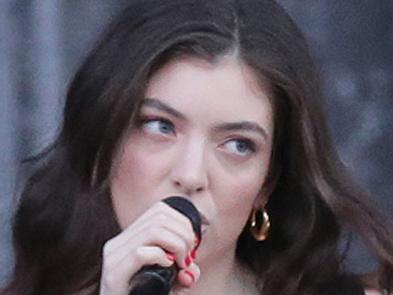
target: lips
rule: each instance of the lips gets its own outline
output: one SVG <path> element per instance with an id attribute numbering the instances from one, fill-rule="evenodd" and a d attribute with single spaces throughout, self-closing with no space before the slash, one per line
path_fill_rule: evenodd
<path id="1" fill-rule="evenodd" d="M 206 217 L 203 213 L 204 212 L 199 211 L 201 219 L 201 230 L 202 234 L 205 232 L 210 224 L 209 220 Z"/>
<path id="2" fill-rule="evenodd" d="M 207 230 L 208 226 L 204 225 L 202 225 L 201 228 L 201 234 L 204 235 L 204 234 Z"/>

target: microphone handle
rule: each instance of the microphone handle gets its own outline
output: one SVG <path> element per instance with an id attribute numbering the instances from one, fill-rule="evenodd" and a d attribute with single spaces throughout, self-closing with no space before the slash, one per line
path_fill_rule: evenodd
<path id="1" fill-rule="evenodd" d="M 135 274 L 131 282 L 129 295 L 169 295 L 171 287 L 178 271 L 178 268 L 175 264 L 171 266 L 166 268 L 157 265 L 147 266 L 143 267 L 137 274 Z"/>

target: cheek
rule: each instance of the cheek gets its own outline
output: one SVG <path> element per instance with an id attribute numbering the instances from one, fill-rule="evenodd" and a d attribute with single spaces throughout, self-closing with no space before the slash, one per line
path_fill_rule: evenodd
<path id="1" fill-rule="evenodd" d="M 222 199 L 222 203 L 226 204 L 218 204 L 218 208 L 220 208 L 221 214 L 226 215 L 230 218 L 234 217 L 242 221 L 246 221 L 261 187 L 263 180 L 261 177 L 249 177 L 239 177 L 234 179 L 230 182 L 226 182 L 225 189 L 225 194 Z"/>
<path id="2" fill-rule="evenodd" d="M 216 212 L 219 222 L 217 230 L 223 240 L 235 240 L 242 230 L 248 219 L 251 211 L 260 192 L 267 174 L 269 161 L 267 157 L 261 157 L 249 166 L 240 167 L 240 164 L 235 171 L 221 170 L 220 175 L 215 179 L 220 179 L 220 189 L 216 188 L 221 192 L 216 195 L 215 201 L 217 210 Z"/>
<path id="3" fill-rule="evenodd" d="M 226 187 L 226 191 L 231 195 L 230 202 L 239 205 L 252 205 L 255 199 L 260 191 L 265 179 L 267 173 L 268 161 L 263 159 L 258 160 L 255 161 L 255 164 L 245 167 L 238 167 L 235 173 L 226 171 L 222 177 L 222 185 Z"/>
<path id="4" fill-rule="evenodd" d="M 145 179 L 145 176 L 150 175 L 152 171 L 158 171 L 157 162 L 153 161 L 145 154 L 143 150 L 139 150 L 130 146 L 124 151 L 124 152 L 118 164 L 118 168 L 115 175 L 118 180 L 123 184 L 132 183 L 132 184 L 137 183 L 141 180 Z"/>
<path id="5" fill-rule="evenodd" d="M 244 177 L 239 177 L 235 178 L 231 177 L 226 177 L 227 181 L 220 184 L 220 193 L 216 193 L 214 196 L 215 207 L 216 207 L 214 222 L 214 226 L 208 232 L 208 239 L 213 241 L 214 246 L 224 250 L 233 247 L 239 236 L 246 224 L 253 206 L 256 197 L 260 189 L 262 181 L 261 177 L 250 178 Z M 224 181 L 225 177 L 222 178 Z"/>
<path id="6" fill-rule="evenodd" d="M 122 190 L 132 192 L 148 185 L 151 187 L 154 180 L 159 179 L 164 172 L 165 174 L 166 158 L 164 153 L 155 153 L 146 148 L 148 146 L 141 144 L 141 140 L 137 136 L 133 136 L 125 145 L 125 146 L 114 170 L 113 177 L 113 183 L 124 188 Z"/>
<path id="7" fill-rule="evenodd" d="M 131 140 L 123 146 L 124 147 L 114 165 L 111 177 L 111 189 L 112 201 L 117 218 L 121 227 L 124 228 L 134 220 L 138 216 L 154 203 L 158 201 L 160 196 L 155 190 L 159 189 L 160 182 L 165 172 L 165 163 L 163 155 L 159 153 L 153 154 L 148 151 L 138 144 L 134 144 Z"/>

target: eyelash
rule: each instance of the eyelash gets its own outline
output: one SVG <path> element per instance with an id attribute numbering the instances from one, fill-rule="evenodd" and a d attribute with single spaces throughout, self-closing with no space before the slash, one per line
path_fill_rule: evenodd
<path id="1" fill-rule="evenodd" d="M 252 154 L 256 152 L 256 145 L 252 140 L 245 138 L 233 138 L 228 140 L 223 144 L 224 146 L 231 142 L 235 142 L 243 144 L 245 144 L 247 150 L 246 154 L 240 152 L 236 154 L 242 156 L 246 156 Z M 139 126 L 142 128 L 146 126 L 146 124 L 156 122 L 164 124 L 170 128 L 170 132 L 175 135 L 174 125 L 171 121 L 164 118 L 142 118 L 139 123 Z M 163 132 L 159 132 L 166 135 L 167 133 Z"/>
<path id="2" fill-rule="evenodd" d="M 244 156 L 252 154 L 256 152 L 256 145 L 252 140 L 245 138 L 234 138 L 225 142 L 224 145 L 225 145 L 231 142 L 235 142 L 243 144 L 245 144 L 247 150 L 246 154 L 245 154 L 241 152 L 238 153 L 239 155 Z"/>
<path id="3" fill-rule="evenodd" d="M 170 127 L 171 133 L 174 133 L 174 124 L 170 121 L 166 119 L 162 118 L 143 118 L 145 119 L 141 119 L 139 125 L 140 127 L 144 127 L 149 123 L 157 122 L 165 124 Z M 163 134 L 165 134 L 164 132 Z"/>

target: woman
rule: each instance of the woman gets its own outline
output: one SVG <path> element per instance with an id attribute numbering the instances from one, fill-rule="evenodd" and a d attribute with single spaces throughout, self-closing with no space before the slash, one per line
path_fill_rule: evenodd
<path id="1" fill-rule="evenodd" d="M 164 267 L 175 265 L 179 268 L 172 294 L 355 294 L 362 294 L 371 281 L 347 272 L 343 266 L 346 253 L 338 250 L 339 239 L 348 230 L 362 236 L 381 264 L 373 277 L 374 287 L 389 292 L 393 285 L 393 246 L 392 233 L 361 191 L 352 185 L 331 144 L 324 116 L 319 85 L 303 36 L 280 6 L 273 1 L 261 0 L 193 0 L 134 0 L 116 20 L 77 73 L 67 95 L 62 129 L 56 142 L 40 156 L 40 166 L 30 179 L 24 191 L 14 222 L 16 261 L 14 277 L 4 294 L 128 294 L 133 277 L 144 266 L 157 264 Z M 195 240 L 189 219 L 160 201 L 171 195 L 182 195 L 196 206 L 202 217 L 202 241 Z"/>

